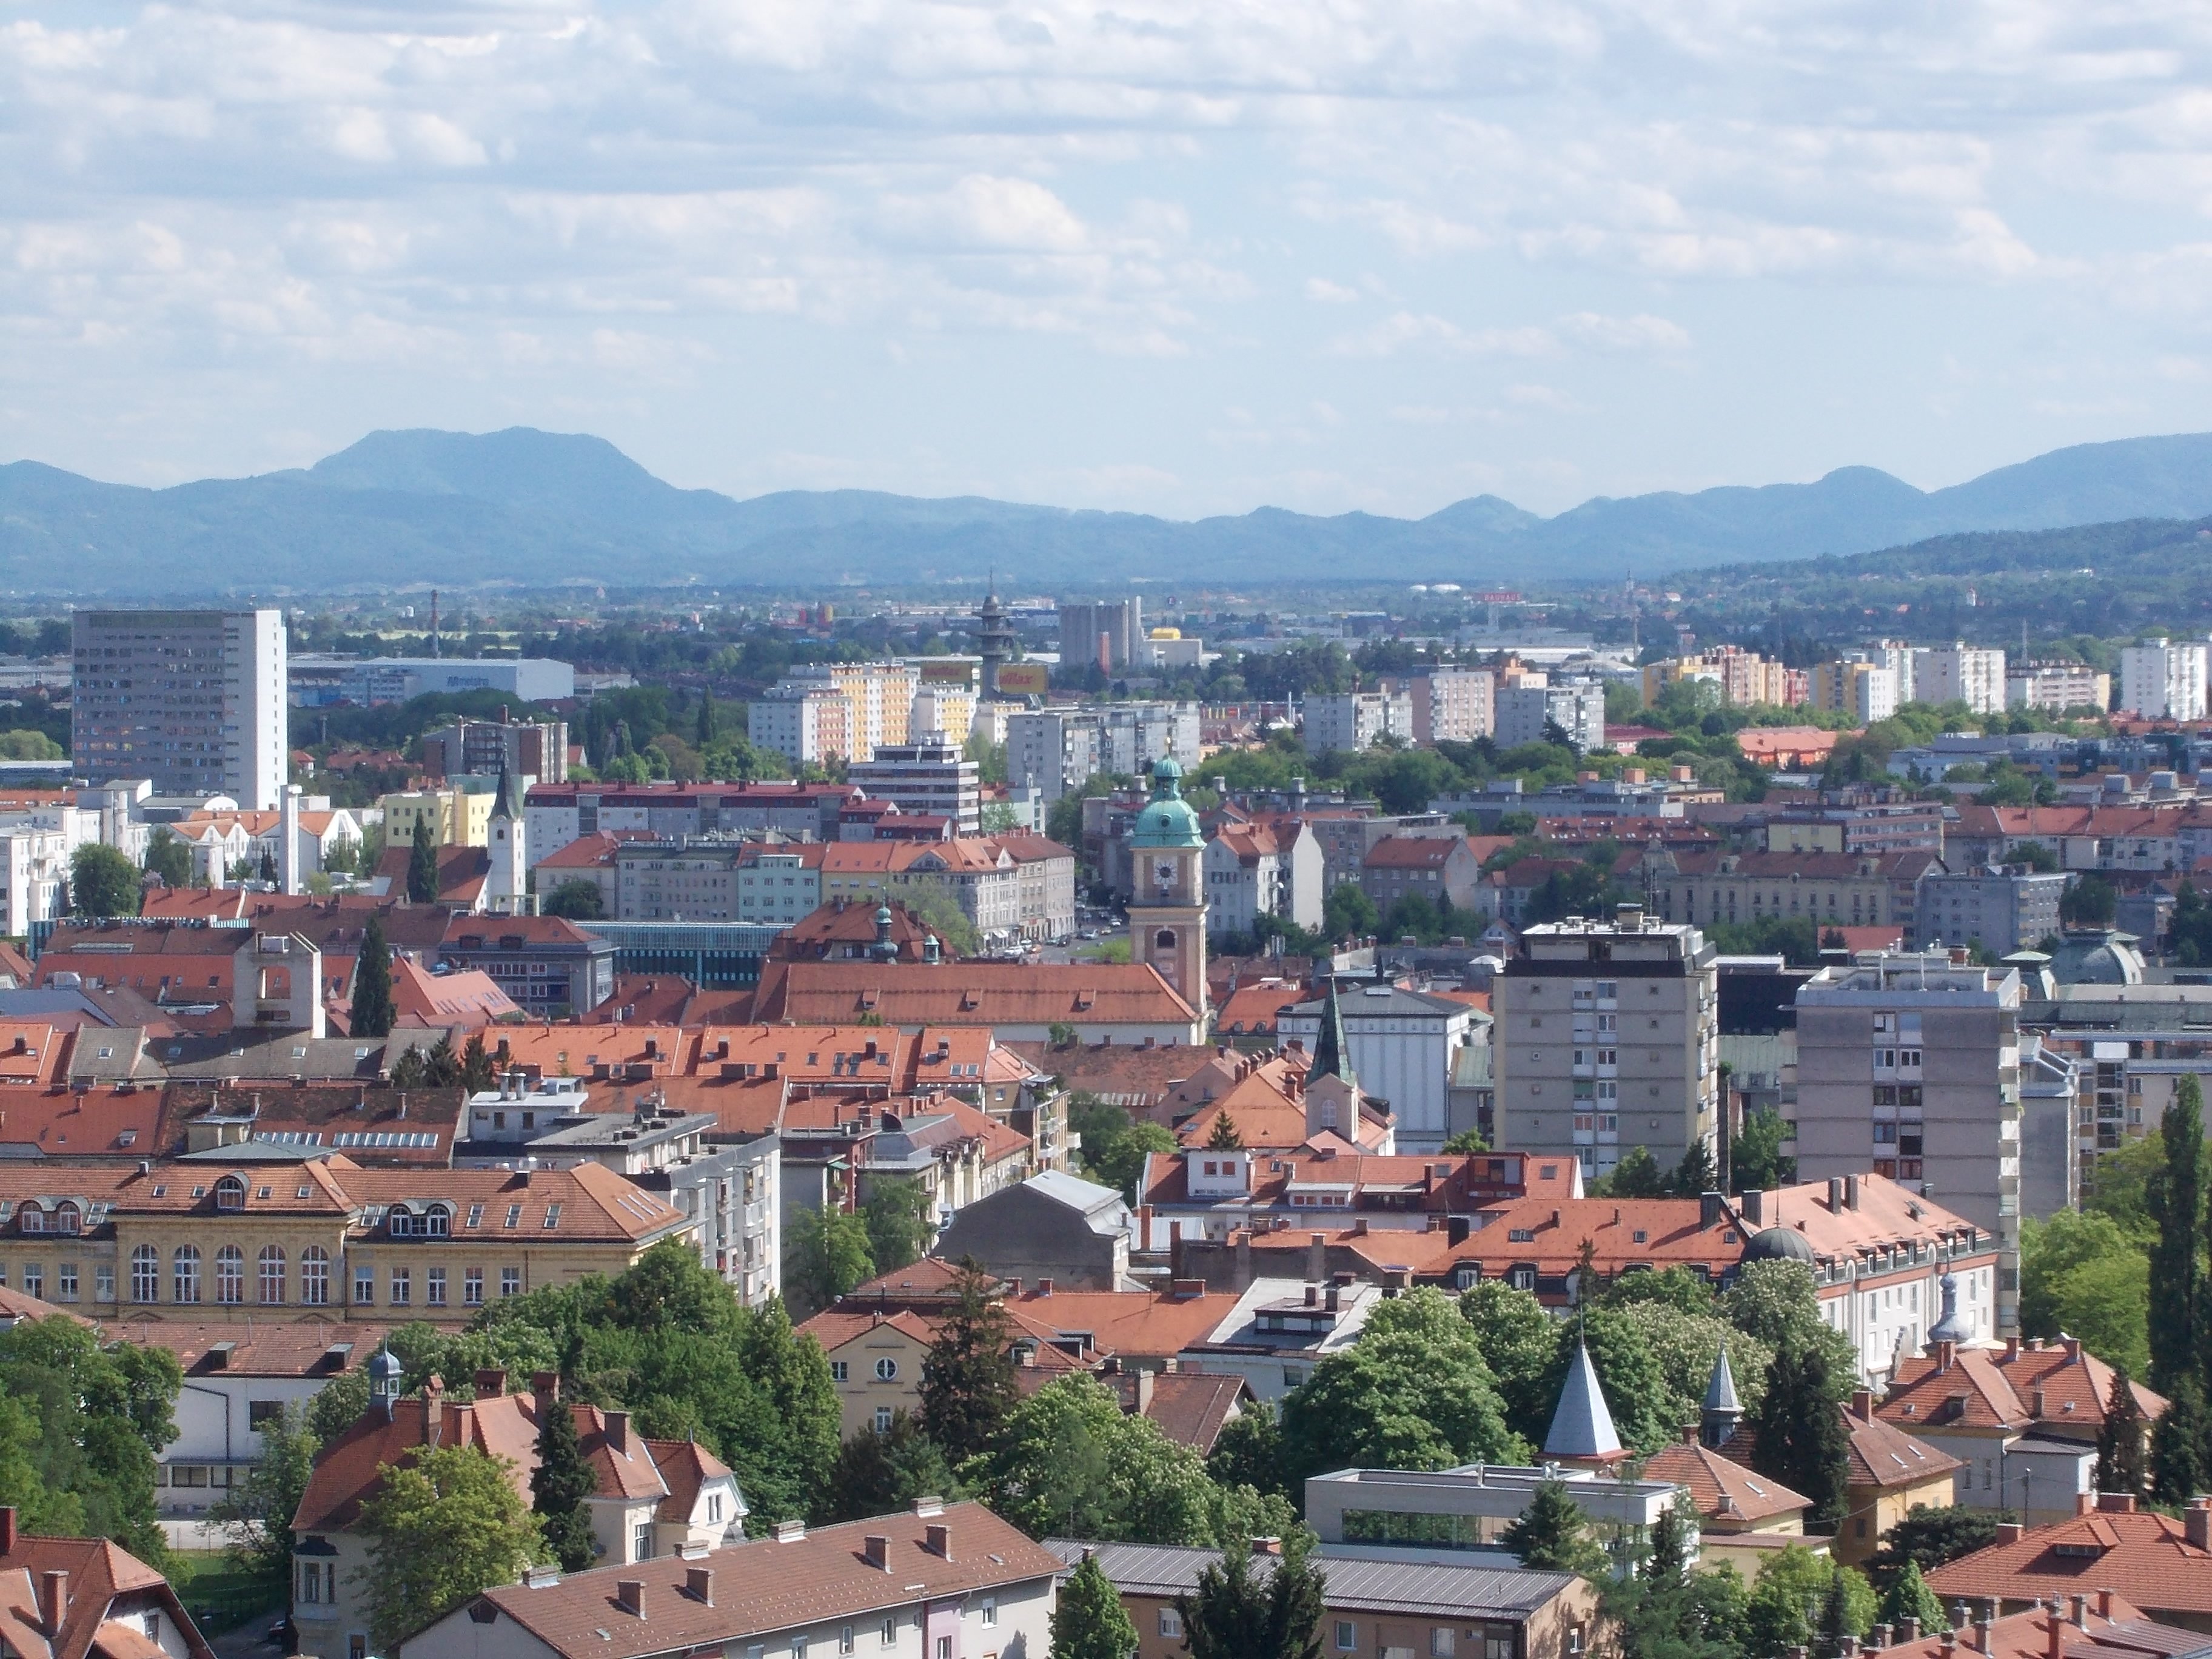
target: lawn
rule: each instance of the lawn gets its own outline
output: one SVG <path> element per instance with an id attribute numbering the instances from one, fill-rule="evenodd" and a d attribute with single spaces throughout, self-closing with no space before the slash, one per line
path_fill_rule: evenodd
<path id="1" fill-rule="evenodd" d="M 271 1618 L 284 1610 L 284 1584 L 274 1577 L 240 1571 L 226 1551 L 179 1551 L 171 1553 L 179 1569 L 173 1582 L 180 1600 L 205 1635 L 211 1636 L 259 1618 Z"/>

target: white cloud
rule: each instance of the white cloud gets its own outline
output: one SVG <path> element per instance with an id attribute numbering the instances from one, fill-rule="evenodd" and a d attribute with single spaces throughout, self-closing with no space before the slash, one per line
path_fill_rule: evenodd
<path id="1" fill-rule="evenodd" d="M 1691 339 L 1686 331 L 1674 322 L 1645 313 L 1622 318 L 1582 311 L 1562 318 L 1559 324 L 1571 339 L 1612 350 L 1642 352 L 1678 352 L 1688 349 Z"/>
<path id="2" fill-rule="evenodd" d="M 1304 287 L 1306 298 L 1319 302 L 1338 304 L 1355 303 L 1362 297 L 1358 289 L 1341 285 L 1318 276 L 1308 278 Z"/>

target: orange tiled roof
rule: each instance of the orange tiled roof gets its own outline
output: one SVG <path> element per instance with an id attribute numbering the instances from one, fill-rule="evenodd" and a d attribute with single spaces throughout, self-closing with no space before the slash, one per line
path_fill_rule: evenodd
<path id="1" fill-rule="evenodd" d="M 2021 1601 L 2109 1589 L 2143 1608 L 2200 1616 L 2212 1615 L 2212 1552 L 2189 1542 L 2185 1521 L 2133 1508 L 2133 1498 L 2106 1493 L 2094 1511 L 2038 1528 L 1942 1565 L 1927 1575 L 1930 1589 L 1941 1596 Z"/>
<path id="2" fill-rule="evenodd" d="M 1738 1529 L 1809 1507 L 1810 1499 L 1700 1443 L 1692 1435 L 1668 1445 L 1645 1461 L 1642 1479 L 1670 1480 L 1686 1488 L 1709 1527 L 1719 1532 Z"/>

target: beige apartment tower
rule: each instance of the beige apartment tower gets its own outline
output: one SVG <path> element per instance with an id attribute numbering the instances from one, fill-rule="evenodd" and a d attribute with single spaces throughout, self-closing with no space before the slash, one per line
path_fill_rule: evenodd
<path id="1" fill-rule="evenodd" d="M 1495 1099 L 1500 1146 L 1517 1151 L 1576 1155 L 1589 1178 L 1609 1173 L 1626 1149 L 1642 1145 L 1664 1170 L 1679 1164 L 1693 1141 L 1714 1153 L 1720 1118 L 1717 951 L 1696 927 L 1658 922 L 1635 905 L 1622 905 L 1611 921 L 1574 917 L 1529 927 L 1495 985 Z"/>

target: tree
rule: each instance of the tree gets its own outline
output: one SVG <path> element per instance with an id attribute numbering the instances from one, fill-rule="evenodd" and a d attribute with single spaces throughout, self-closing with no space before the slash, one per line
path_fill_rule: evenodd
<path id="1" fill-rule="evenodd" d="M 362 941 L 356 960 L 349 1031 L 355 1037 L 383 1037 L 391 1034 L 396 1016 L 392 991 L 391 959 L 380 915 L 372 912 L 364 928 Z"/>
<path id="2" fill-rule="evenodd" d="M 1139 1646 L 1139 1636 L 1115 1589 L 1097 1562 L 1094 1553 L 1087 1553 L 1060 1589 L 1051 1621 L 1051 1659 L 1128 1659 Z"/>
<path id="3" fill-rule="evenodd" d="M 563 1572 L 580 1571 L 592 1563 L 595 1544 L 586 1502 L 598 1494 L 595 1474 L 581 1450 L 571 1407 L 562 1400 L 544 1413 L 537 1438 L 538 1466 L 532 1475 L 532 1509 L 546 1546 Z"/>
<path id="4" fill-rule="evenodd" d="M 2179 1508 L 2212 1486 L 2212 1458 L 2207 1455 L 2207 1414 L 2203 1392 L 2193 1372 L 2177 1380 L 2169 1394 L 2167 1409 L 2159 1417 L 2153 1433 L 2153 1497 L 2160 1504 Z"/>
<path id="5" fill-rule="evenodd" d="M 1808 1498 L 1807 1527 L 1832 1531 L 1844 1516 L 1849 1468 L 1849 1436 L 1837 1407 L 1826 1356 L 1815 1348 L 1792 1344 L 1778 1352 L 1759 1413 L 1753 1420 L 1753 1467 Z"/>
<path id="6" fill-rule="evenodd" d="M 1897 1631 L 1907 1619 L 1917 1620 L 1923 1635 L 1948 1627 L 1943 1604 L 1925 1583 L 1917 1563 L 1908 1559 L 1880 1600 L 1877 1620 Z"/>
<path id="7" fill-rule="evenodd" d="M 1745 1652 L 1764 1656 L 1780 1656 L 1794 1646 L 1819 1646 L 1824 1626 L 1832 1616 L 1843 1634 L 1861 1635 L 1872 1622 L 1875 1598 L 1863 1577 L 1852 1568 L 1838 1567 L 1801 1545 L 1789 1545 L 1767 1563 L 1750 1595 L 1747 1607 Z"/>
<path id="8" fill-rule="evenodd" d="M 828 1479 L 815 1495 L 811 1517 L 817 1524 L 833 1524 L 909 1509 L 917 1498 L 933 1495 L 951 1501 L 963 1493 L 944 1454 L 908 1413 L 895 1410 L 889 1428 L 882 1432 L 866 1425 L 843 1442 Z"/>
<path id="9" fill-rule="evenodd" d="M 1680 1425 L 1668 1408 L 1666 1379 L 1638 1325 L 1621 1311 L 1594 1302 L 1583 1306 L 1576 1320 L 1557 1326 L 1555 1344 L 1538 1390 L 1545 1404 L 1546 1425 L 1565 1385 L 1577 1340 L 1587 1343 L 1607 1405 L 1622 1443 L 1648 1455 L 1677 1437 Z"/>
<path id="10" fill-rule="evenodd" d="M 1565 1481 L 1546 1480 L 1536 1485 L 1528 1506 L 1500 1535 L 1499 1543 L 1518 1558 L 1525 1567 L 1546 1571 L 1571 1572 L 1595 1578 L 1608 1570 L 1605 1553 L 1591 1536 L 1583 1511 L 1574 1502 Z"/>
<path id="11" fill-rule="evenodd" d="M 1255 1400 L 1223 1425 L 1206 1459 L 1206 1474 L 1222 1487 L 1248 1486 L 1261 1493 L 1291 1498 L 1279 1425 L 1273 1406 Z"/>
<path id="12" fill-rule="evenodd" d="M 488 1091 L 495 1085 L 496 1077 L 493 1060 L 484 1044 L 483 1032 L 471 1032 L 465 1046 L 459 1065 L 459 1082 L 465 1091 L 471 1095 Z"/>
<path id="13" fill-rule="evenodd" d="M 210 1519 L 222 1529 L 230 1556 L 240 1570 L 283 1585 L 290 1583 L 294 1537 L 290 1522 L 305 1493 L 318 1446 L 316 1437 L 305 1428 L 302 1409 L 295 1402 L 284 1402 L 276 1419 L 260 1426 L 260 1450 L 252 1468 L 210 1510 Z"/>
<path id="14" fill-rule="evenodd" d="M 190 848 L 166 826 L 157 826 L 149 836 L 145 861 L 145 870 L 159 877 L 169 888 L 182 888 L 190 884 L 192 874 L 192 860 Z"/>
<path id="15" fill-rule="evenodd" d="M 1243 1145 L 1241 1133 L 1229 1113 L 1224 1109 L 1216 1115 L 1206 1142 L 1206 1150 L 1218 1152 L 1241 1150 Z"/>
<path id="16" fill-rule="evenodd" d="M 434 903 L 439 899 L 439 877 L 438 862 L 428 813 L 416 817 L 406 878 L 407 897 L 413 903 Z"/>
<path id="17" fill-rule="evenodd" d="M 1677 1508 L 1670 1505 L 1653 1525 L 1646 1557 L 1637 1574 L 1608 1582 L 1601 1591 L 1601 1607 L 1614 1627 L 1614 1645 L 1621 1659 L 1732 1659 L 1733 1650 L 1707 1628 L 1705 1612 L 1693 1594 L 1685 1565 L 1688 1523 Z"/>
<path id="18" fill-rule="evenodd" d="M 1441 1151 L 1448 1156 L 1462 1156 L 1490 1152 L 1492 1148 L 1487 1139 L 1479 1128 L 1471 1127 L 1463 1130 L 1447 1139 Z"/>
<path id="19" fill-rule="evenodd" d="M 2118 891 L 2108 878 L 2093 872 L 2085 874 L 2061 896 L 2061 919 L 2069 925 L 2093 927 L 2110 927 L 2116 912 Z"/>
<path id="20" fill-rule="evenodd" d="M 874 1180 L 861 1209 L 875 1273 L 881 1273 L 904 1268 L 919 1259 L 930 1243 L 933 1230 L 929 1222 L 933 1201 L 921 1181 L 908 1177 L 885 1177 Z"/>
<path id="21" fill-rule="evenodd" d="M 1371 899 L 1355 884 L 1341 883 L 1328 894 L 1324 902 L 1322 931 L 1331 940 L 1339 943 L 1374 935 L 1381 916 Z"/>
<path id="22" fill-rule="evenodd" d="M 75 913 L 93 919 L 137 915 L 141 900 L 140 872 L 121 851 L 104 843 L 88 842 L 78 847 L 70 857 L 70 890 Z"/>
<path id="23" fill-rule="evenodd" d="M 1516 1462 L 1524 1448 L 1509 1429 L 1478 1339 L 1443 1291 L 1425 1286 L 1377 1304 L 1353 1346 L 1320 1361 L 1308 1379 L 1282 1401 L 1282 1438 L 1292 1486 L 1306 1476 L 1349 1466 L 1431 1470 L 1472 1462 Z"/>
<path id="24" fill-rule="evenodd" d="M 1893 1587 L 1909 1563 L 1923 1572 L 1984 1547 L 1995 1540 L 1997 1524 L 2010 1518 L 2004 1511 L 1976 1510 L 1953 1504 L 1938 1507 L 1916 1505 L 1882 1535 L 1881 1547 L 1867 1564 L 1875 1583 Z"/>
<path id="25" fill-rule="evenodd" d="M 2150 1251 L 2148 1339 L 2150 1382 L 2155 1390 L 2170 1395 L 2180 1380 L 2197 1370 L 2202 1363 L 2205 1293 L 2203 1258 L 2206 1157 L 2201 1089 L 2194 1075 L 2184 1075 L 2160 1120 L 2164 1161 L 2148 1182 L 2145 1202 L 2158 1234 Z"/>
<path id="26" fill-rule="evenodd" d="M 1084 1171 L 1099 1183 L 1117 1188 L 1133 1204 L 1146 1153 L 1175 1152 L 1178 1146 L 1173 1134 L 1158 1123 L 1133 1121 L 1124 1109 L 1085 1091 L 1071 1093 L 1066 1108 L 1067 1127 L 1080 1138 Z"/>
<path id="27" fill-rule="evenodd" d="M 541 913 L 576 921 L 596 921 L 605 918 L 604 896 L 598 883 L 580 877 L 562 880 L 541 902 Z"/>
<path id="28" fill-rule="evenodd" d="M 385 1468 L 380 1485 L 362 1504 L 355 1530 L 368 1542 L 368 1560 L 361 1577 L 375 1651 L 392 1653 L 402 1641 L 490 1586 L 514 1582 L 524 1568 L 545 1558 L 537 1518 L 525 1509 L 512 1481 L 513 1463 L 470 1446 L 454 1445 L 422 1453 L 410 1466 Z"/>
<path id="29" fill-rule="evenodd" d="M 785 1286 L 801 1310 L 810 1312 L 826 1307 L 855 1286 L 875 1275 L 866 1224 L 860 1216 L 831 1206 L 803 1211 L 791 1225 L 786 1248 Z"/>
<path id="30" fill-rule="evenodd" d="M 1192 1659 L 1321 1659 L 1324 1582 L 1304 1549 L 1270 1558 L 1273 1569 L 1262 1578 L 1254 1573 L 1249 1547 L 1239 1542 L 1226 1548 L 1221 1560 L 1202 1569 L 1194 1594 L 1176 1599 Z"/>
<path id="31" fill-rule="evenodd" d="M 1778 1111 L 1763 1109 L 1747 1113 L 1730 1149 L 1730 1176 L 1732 1190 L 1737 1193 L 1769 1190 L 1792 1183 L 1796 1178 L 1796 1160 L 1782 1154 L 1785 1121 Z"/>
<path id="32" fill-rule="evenodd" d="M 924 1364 L 921 1389 L 921 1414 L 923 1429 L 956 1464 L 983 1451 L 995 1440 L 1018 1397 L 1015 1365 L 1011 1353 L 1015 1328 L 1003 1304 L 990 1296 L 987 1277 L 979 1263 L 969 1257 L 957 1268 L 955 1304 L 944 1318 Z"/>
<path id="33" fill-rule="evenodd" d="M 1556 1401 L 1556 1395 L 1545 1393 L 1547 1374 L 1559 1340 L 1558 1326 L 1533 1293 L 1515 1288 L 1501 1279 L 1486 1279 L 1469 1287 L 1460 1297 L 1459 1311 L 1470 1327 L 1493 1379 L 1509 1429 L 1526 1442 L 1540 1444 Z"/>
<path id="34" fill-rule="evenodd" d="M 2149 1263 L 2142 1243 L 2105 1213 L 2059 1211 L 2045 1220 L 2028 1219 L 2022 1227 L 2021 1324 L 2023 1334 L 2054 1340 L 2063 1333 L 2078 1337 L 2094 1354 L 2137 1376 L 2143 1373 L 2148 1357 Z"/>
<path id="35" fill-rule="evenodd" d="M 1592 1192 L 1615 1198 L 1650 1198 L 1665 1195 L 1667 1180 L 1648 1149 L 1641 1146 L 1634 1146 L 1623 1153 L 1613 1171 L 1593 1184 Z"/>
<path id="36" fill-rule="evenodd" d="M 1827 1324 L 1821 1312 L 1818 1291 L 1809 1265 L 1796 1261 L 1768 1261 L 1750 1263 L 1740 1270 L 1735 1285 L 1721 1297 L 1721 1310 L 1730 1324 L 1778 1352 L 1791 1347 L 1818 1349 L 1827 1359 L 1832 1397 L 1839 1403 L 1846 1396 L 1857 1367 L 1857 1352 L 1848 1336 Z"/>
<path id="37" fill-rule="evenodd" d="M 1692 1141 L 1671 1176 L 1670 1184 L 1674 1193 L 1685 1197 L 1698 1197 L 1707 1192 L 1718 1190 L 1718 1175 L 1710 1150 L 1701 1138 Z"/>

